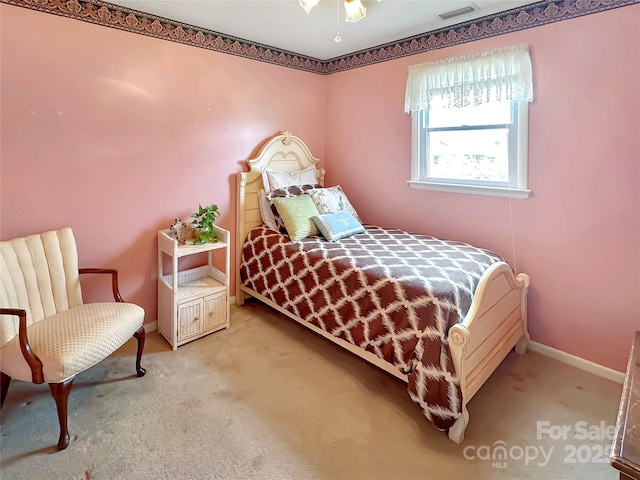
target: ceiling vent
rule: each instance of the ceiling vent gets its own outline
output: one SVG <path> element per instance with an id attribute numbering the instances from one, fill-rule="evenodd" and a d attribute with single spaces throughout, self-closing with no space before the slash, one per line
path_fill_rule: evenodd
<path id="1" fill-rule="evenodd" d="M 464 7 L 454 10 L 440 14 L 439 15 L 440 19 L 446 20 L 451 18 L 469 13 L 474 11 L 478 8 L 472 5 L 469 5 Z"/>

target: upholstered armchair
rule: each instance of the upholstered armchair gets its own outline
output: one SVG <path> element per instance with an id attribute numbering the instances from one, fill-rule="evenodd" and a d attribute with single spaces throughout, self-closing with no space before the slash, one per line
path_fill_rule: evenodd
<path id="1" fill-rule="evenodd" d="M 38 384 L 48 382 L 56 404 L 60 428 L 58 450 L 68 447 L 70 437 L 67 425 L 67 412 L 68 398 L 75 376 L 106 358 L 131 338 L 137 338 L 136 373 L 140 377 L 147 373 L 141 366 L 141 358 L 145 340 L 143 325 L 145 311 L 139 306 L 124 302 L 119 293 L 117 270 L 105 269 L 79 269 L 75 239 L 70 228 L 63 229 L 0 242 L 0 355 L 1 389 L 0 406 L 4 403 L 12 378 Z M 79 274 L 110 274 L 115 302 L 83 304 Z"/>

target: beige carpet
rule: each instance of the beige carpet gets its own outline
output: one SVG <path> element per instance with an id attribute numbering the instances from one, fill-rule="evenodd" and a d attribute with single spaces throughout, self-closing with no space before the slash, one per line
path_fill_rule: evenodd
<path id="1" fill-rule="evenodd" d="M 510 355 L 469 405 L 471 420 L 464 444 L 456 445 L 429 423 L 409 399 L 404 384 L 264 306 L 252 302 L 243 307 L 232 307 L 232 327 L 186 345 L 173 352 L 157 333 L 149 334 L 143 364 L 149 373 L 140 379 L 133 376 L 135 341 L 131 341 L 109 359 L 79 376 L 70 395 L 70 432 L 73 440 L 68 449 L 57 453 L 53 447 L 59 435 L 55 409 L 48 387 L 13 381 L 1 414 L 1 479 L 294 479 L 553 479 L 617 479 L 607 460 L 611 441 L 590 430 L 595 439 L 578 439 L 582 426 L 614 425 L 621 386 L 533 353 Z M 554 433 L 562 425 L 568 425 L 567 439 L 554 440 L 537 432 L 537 423 L 546 421 Z M 499 452 L 499 444 L 507 448 L 507 457 L 501 461 L 483 458 Z"/>

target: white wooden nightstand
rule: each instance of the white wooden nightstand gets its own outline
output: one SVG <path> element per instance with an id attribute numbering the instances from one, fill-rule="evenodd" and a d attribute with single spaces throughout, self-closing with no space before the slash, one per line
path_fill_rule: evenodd
<path id="1" fill-rule="evenodd" d="M 158 331 L 168 342 L 174 350 L 181 345 L 229 326 L 229 271 L 230 261 L 229 246 L 230 236 L 227 230 L 214 226 L 219 236 L 218 241 L 199 245 L 179 245 L 176 239 L 171 236 L 168 229 L 158 231 Z M 179 271 L 178 260 L 183 257 L 207 252 L 207 264 Z M 224 270 L 214 265 L 214 251 L 222 251 L 223 259 L 217 258 L 219 264 L 224 263 Z M 171 273 L 164 274 L 165 255 L 171 258 L 172 265 Z"/>

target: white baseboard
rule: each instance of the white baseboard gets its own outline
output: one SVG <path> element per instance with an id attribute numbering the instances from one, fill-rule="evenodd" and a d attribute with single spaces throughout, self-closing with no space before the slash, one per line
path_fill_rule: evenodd
<path id="1" fill-rule="evenodd" d="M 148 333 L 153 332 L 157 330 L 157 321 L 154 321 L 146 323 L 145 322 L 144 327 L 145 333 Z"/>
<path id="2" fill-rule="evenodd" d="M 625 374 L 582 358 L 570 354 L 553 348 L 533 341 L 528 342 L 528 349 L 533 352 L 555 359 L 593 374 L 602 377 L 620 384 L 624 384 Z"/>

